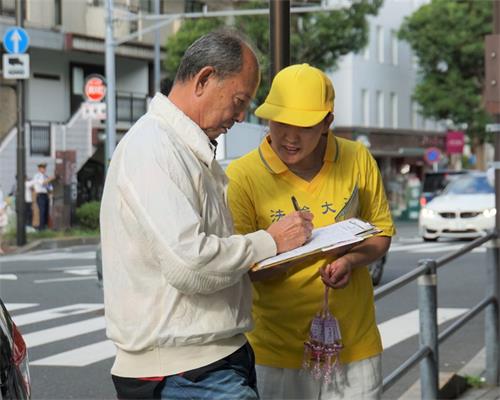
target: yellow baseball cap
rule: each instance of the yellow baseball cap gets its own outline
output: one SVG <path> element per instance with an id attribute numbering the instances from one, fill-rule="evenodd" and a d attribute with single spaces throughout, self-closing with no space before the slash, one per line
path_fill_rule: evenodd
<path id="1" fill-rule="evenodd" d="M 279 122 L 294 126 L 309 127 L 318 124 L 329 112 L 333 112 L 335 92 L 331 80 L 320 70 L 305 63 L 290 66 L 283 69 L 274 77 L 269 93 L 264 103 L 256 109 L 255 115 L 263 119 Z"/>

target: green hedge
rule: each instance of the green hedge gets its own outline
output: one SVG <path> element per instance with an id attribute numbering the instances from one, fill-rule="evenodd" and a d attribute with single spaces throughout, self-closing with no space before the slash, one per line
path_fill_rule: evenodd
<path id="1" fill-rule="evenodd" d="M 84 228 L 89 228 L 87 229 L 95 230 L 99 229 L 99 220 L 100 206 L 100 202 L 96 201 L 92 201 L 84 204 L 76 209 L 76 216 L 80 226 Z"/>

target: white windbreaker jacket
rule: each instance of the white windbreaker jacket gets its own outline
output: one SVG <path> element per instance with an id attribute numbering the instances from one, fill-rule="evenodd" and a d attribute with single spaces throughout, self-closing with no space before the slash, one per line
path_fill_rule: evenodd
<path id="1" fill-rule="evenodd" d="M 203 366 L 230 354 L 245 343 L 244 333 L 252 328 L 251 313 L 251 287 L 247 272 L 253 263 L 276 254 L 276 243 L 266 231 L 260 231 L 246 235 L 233 235 L 232 222 L 226 200 L 227 177 L 214 158 L 214 149 L 205 133 L 162 94 L 156 94 L 146 114 L 134 125 L 117 146 L 107 174 L 100 214 L 105 310 L 108 337 L 117 345 L 117 356 L 111 372 L 117 376 L 130 377 L 166 376 Z"/>

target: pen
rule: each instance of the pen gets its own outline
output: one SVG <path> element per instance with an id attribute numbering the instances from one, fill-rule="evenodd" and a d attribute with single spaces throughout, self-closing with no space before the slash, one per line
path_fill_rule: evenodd
<path id="1" fill-rule="evenodd" d="M 292 194 L 291 199 L 292 203 L 295 210 L 296 211 L 301 211 L 300 207 L 296 198 Z"/>

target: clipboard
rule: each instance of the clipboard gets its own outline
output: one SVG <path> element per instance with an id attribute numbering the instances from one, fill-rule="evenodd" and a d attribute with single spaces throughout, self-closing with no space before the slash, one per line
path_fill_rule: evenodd
<path id="1" fill-rule="evenodd" d="M 313 230 L 310 240 L 300 247 L 260 261 L 251 268 L 252 272 L 260 271 L 280 265 L 305 258 L 325 252 L 351 245 L 360 242 L 369 237 L 382 231 L 377 227 L 365 221 L 355 218 L 350 218 L 343 221 L 322 227 Z"/>

